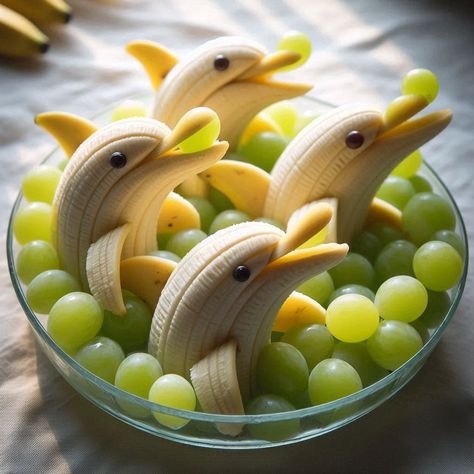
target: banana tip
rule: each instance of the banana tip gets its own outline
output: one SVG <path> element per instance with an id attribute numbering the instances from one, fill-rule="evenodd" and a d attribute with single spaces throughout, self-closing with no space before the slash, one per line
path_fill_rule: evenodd
<path id="1" fill-rule="evenodd" d="M 45 54 L 49 49 L 50 48 L 50 44 L 48 40 L 40 45 L 40 50 L 41 54 Z"/>
<path id="2" fill-rule="evenodd" d="M 72 12 L 70 11 L 66 11 L 64 15 L 64 23 L 66 24 L 70 22 L 72 20 L 73 16 Z"/>

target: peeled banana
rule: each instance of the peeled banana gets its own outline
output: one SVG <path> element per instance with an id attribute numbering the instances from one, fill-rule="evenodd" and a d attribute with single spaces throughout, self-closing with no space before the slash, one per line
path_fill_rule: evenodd
<path id="1" fill-rule="evenodd" d="M 104 307 L 118 314 L 124 314 L 125 309 L 120 291 L 120 260 L 146 254 L 156 249 L 156 235 L 159 215 L 163 202 L 173 188 L 189 176 L 201 171 L 221 158 L 228 148 L 227 142 L 216 142 L 205 150 L 192 153 L 181 153 L 177 145 L 217 118 L 215 113 L 205 107 L 188 111 L 172 130 L 158 120 L 143 118 L 133 118 L 115 122 L 93 133 L 74 152 L 59 184 L 53 203 L 53 236 L 64 269 L 79 278 L 84 288 L 89 289 Z"/>
<path id="2" fill-rule="evenodd" d="M 173 127 L 182 115 L 191 108 L 198 106 L 207 106 L 217 113 L 221 121 L 221 138 L 228 141 L 231 150 L 235 149 L 247 123 L 261 110 L 272 103 L 301 95 L 310 90 L 312 86 L 308 84 L 277 81 L 271 76 L 281 68 L 297 62 L 300 58 L 300 54 L 290 51 L 280 51 L 268 54 L 262 46 L 256 42 L 240 37 L 221 37 L 205 43 L 184 60 L 180 61 L 167 49 L 160 45 L 149 41 L 135 41 L 128 44 L 127 51 L 139 60 L 145 68 L 156 91 L 151 116 Z"/>
<path id="3" fill-rule="evenodd" d="M 270 217 L 288 225 L 292 215 L 302 207 L 324 198 L 333 198 L 337 211 L 337 227 L 328 238 L 347 243 L 362 227 L 371 207 L 373 215 L 384 216 L 384 220 L 393 223 L 399 222 L 400 214 L 389 205 L 372 204 L 372 200 L 379 186 L 395 166 L 405 157 L 442 131 L 450 122 L 452 114 L 449 110 L 434 112 L 420 118 L 410 119 L 427 105 L 427 100 L 420 96 L 407 96 L 392 107 L 389 118 L 376 108 L 362 105 L 345 105 L 325 114 L 307 126 L 295 137 L 282 154 L 269 175 L 252 165 L 234 161 L 218 162 L 199 176 L 229 197 L 238 208 L 255 215 Z"/>
<path id="4" fill-rule="evenodd" d="M 164 287 L 153 317 L 148 349 L 150 353 L 157 356 L 166 372 L 176 373 L 192 379 L 201 406 L 211 413 L 242 414 L 242 404 L 255 390 L 255 366 L 261 347 L 268 342 L 275 317 L 281 305 L 298 285 L 310 277 L 335 265 L 343 259 L 348 249 L 346 244 L 326 244 L 303 250 L 295 250 L 302 242 L 325 226 L 332 217 L 332 208 L 323 202 L 300 220 L 293 230 L 286 233 L 269 224 L 257 222 L 242 223 L 219 231 L 207 238 L 190 251 L 177 266 Z M 219 426 L 222 431 L 231 434 L 232 428 Z M 203 370 L 207 375 L 207 383 L 203 382 Z"/>

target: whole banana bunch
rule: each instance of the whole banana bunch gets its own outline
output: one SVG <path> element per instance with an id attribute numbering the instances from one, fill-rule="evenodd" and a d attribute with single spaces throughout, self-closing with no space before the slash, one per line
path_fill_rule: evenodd
<path id="1" fill-rule="evenodd" d="M 19 58 L 23 58 L 32 56 L 46 52 L 49 48 L 49 39 L 36 25 L 46 26 L 58 23 L 67 23 L 71 18 L 71 9 L 69 5 L 62 0 L 1 0 L 0 5 L 0 55 L 8 57 Z"/>

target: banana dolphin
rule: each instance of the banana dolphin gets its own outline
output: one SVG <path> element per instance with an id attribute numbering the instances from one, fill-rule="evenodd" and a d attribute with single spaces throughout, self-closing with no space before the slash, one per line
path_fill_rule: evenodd
<path id="1" fill-rule="evenodd" d="M 282 67 L 298 62 L 301 56 L 294 51 L 280 51 L 268 54 L 260 44 L 245 38 L 232 36 L 218 38 L 205 43 L 197 49 L 187 58 L 180 61 L 168 50 L 159 44 L 148 41 L 135 41 L 128 44 L 127 50 L 143 64 L 156 91 L 151 116 L 172 127 L 187 110 L 197 106 L 207 106 L 218 114 L 222 125 L 220 137 L 228 141 L 231 150 L 236 148 L 239 139 L 247 123 L 261 110 L 272 103 L 304 94 L 313 87 L 309 84 L 278 81 L 270 76 Z"/>
<path id="2" fill-rule="evenodd" d="M 342 242 L 349 242 L 362 227 L 370 209 L 385 215 L 387 220 L 400 221 L 400 211 L 379 200 L 372 201 L 376 191 L 394 167 L 408 155 L 438 134 L 448 125 L 452 117 L 451 110 L 436 111 L 416 119 L 410 118 L 428 105 L 425 98 L 415 95 L 401 97 L 392 102 L 385 113 L 373 107 L 362 105 L 345 105 L 325 114 L 304 128 L 293 140 L 278 159 L 270 174 L 246 163 L 226 160 L 210 167 L 199 176 L 229 197 L 237 208 L 255 216 L 264 216 L 278 220 L 291 227 L 301 211 L 305 211 L 313 202 L 323 199 L 330 200 L 338 211 L 327 239 Z"/>
<path id="3" fill-rule="evenodd" d="M 172 273 L 161 294 L 152 322 L 148 350 L 159 359 L 165 372 L 177 373 L 191 379 L 201 406 L 207 412 L 230 414 L 243 414 L 243 403 L 255 389 L 255 366 L 262 346 L 269 341 L 273 321 L 281 305 L 301 282 L 339 263 L 347 253 L 347 244 L 325 244 L 302 250 L 296 248 L 328 223 L 332 215 L 332 209 L 328 204 L 321 203 L 306 213 L 287 234 L 270 224 L 258 222 L 241 223 L 219 231 L 205 239 L 187 254 Z M 224 433 L 236 435 L 242 427 L 222 424 L 218 427 Z"/>
<path id="4" fill-rule="evenodd" d="M 209 148 L 191 153 L 184 153 L 176 148 L 179 143 L 197 132 L 217 118 L 214 112 L 205 108 L 197 108 L 186 113 L 172 130 L 159 121 L 148 118 L 132 118 L 115 122 L 93 133 L 78 146 L 63 174 L 53 201 L 53 234 L 63 268 L 80 279 L 84 288 L 89 290 L 105 308 L 117 314 L 124 314 L 125 310 L 120 289 L 120 260 L 147 254 L 156 249 L 157 220 L 165 198 L 180 182 L 213 164 L 224 155 L 228 147 L 227 142 L 214 142 Z M 38 122 L 46 120 L 40 116 Z M 79 132 L 78 141 L 82 139 Z"/>

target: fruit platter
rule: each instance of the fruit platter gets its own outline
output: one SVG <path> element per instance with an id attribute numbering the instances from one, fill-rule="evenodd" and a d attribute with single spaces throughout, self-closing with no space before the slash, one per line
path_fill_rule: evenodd
<path id="1" fill-rule="evenodd" d="M 467 270 L 467 239 L 461 215 L 445 184 L 425 162 L 419 148 L 431 139 L 440 140 L 453 115 L 450 110 L 424 111 L 438 95 L 437 77 L 427 69 L 413 69 L 402 79 L 401 94 L 384 109 L 360 103 L 334 106 L 306 96 L 312 84 L 285 80 L 284 72 L 302 66 L 312 50 L 308 38 L 294 31 L 284 36 L 273 54 L 251 39 L 224 36 L 206 43 L 181 60 L 164 46 L 148 41 L 132 41 L 126 50 L 141 62 L 154 91 L 149 96 L 123 100 L 92 119 L 55 111 L 40 113 L 34 121 L 57 140 L 59 147 L 25 175 L 8 224 L 7 251 L 12 283 L 39 344 L 56 369 L 82 395 L 113 416 L 137 428 L 173 441 L 208 447 L 244 449 L 288 444 L 324 434 L 367 414 L 396 393 L 417 373 L 437 344 L 461 299 Z"/>

